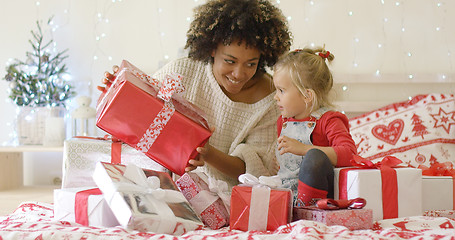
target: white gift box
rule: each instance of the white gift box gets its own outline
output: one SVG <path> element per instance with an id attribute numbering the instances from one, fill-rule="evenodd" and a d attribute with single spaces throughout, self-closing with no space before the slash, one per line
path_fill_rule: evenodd
<path id="1" fill-rule="evenodd" d="M 357 169 L 348 171 L 346 182 L 347 198 L 351 199 L 359 197 L 363 198 L 367 201 L 366 208 L 369 208 L 373 210 L 373 220 L 375 221 L 383 219 L 383 204 L 381 172 L 377 169 Z M 418 216 L 422 214 L 422 172 L 420 169 L 412 168 L 393 168 L 396 172 L 398 192 L 397 200 L 398 199 L 398 217 Z M 342 168 L 335 168 L 335 182 L 334 195 L 336 199 L 339 199 L 340 190 L 339 187 L 339 175 Z"/>
<path id="2" fill-rule="evenodd" d="M 111 157 L 112 141 L 99 138 L 71 138 L 71 139 L 64 141 L 64 147 L 62 177 L 62 188 L 87 187 L 97 187 L 92 177 L 95 168 L 96 162 L 111 162 Z M 140 167 L 160 171 L 165 171 L 165 168 L 160 165 L 148 157 L 143 153 L 124 143 L 121 146 L 121 157 L 120 162 L 123 164 L 133 164 Z"/>
<path id="3" fill-rule="evenodd" d="M 87 190 L 92 188 L 69 188 L 65 189 L 54 189 L 54 220 L 61 221 L 76 222 L 76 215 L 75 211 L 76 201 L 76 194 L 81 191 Z M 102 195 L 90 195 L 87 200 L 87 207 L 88 225 L 98 227 L 109 227 L 118 226 L 119 224 L 117 220 L 110 209 Z"/>
<path id="4" fill-rule="evenodd" d="M 451 210 L 455 209 L 454 202 L 454 190 L 455 190 L 452 176 L 422 176 L 422 205 L 423 211 L 438 210 Z"/>
<path id="5" fill-rule="evenodd" d="M 142 169 L 133 165 L 118 165 L 102 162 L 97 162 L 93 177 L 95 181 L 120 224 L 127 229 L 143 232 L 150 232 L 179 235 L 186 232 L 202 228 L 203 224 L 188 202 L 167 173 Z"/>

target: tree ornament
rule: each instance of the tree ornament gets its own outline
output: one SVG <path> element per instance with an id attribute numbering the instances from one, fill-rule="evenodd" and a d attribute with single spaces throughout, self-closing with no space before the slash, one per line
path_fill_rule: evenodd
<path id="1" fill-rule="evenodd" d="M 17 85 L 15 82 L 11 82 L 9 85 L 10 88 L 12 89 L 16 89 Z"/>

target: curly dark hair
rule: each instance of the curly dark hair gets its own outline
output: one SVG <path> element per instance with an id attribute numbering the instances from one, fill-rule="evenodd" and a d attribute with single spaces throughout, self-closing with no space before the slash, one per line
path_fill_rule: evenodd
<path id="1" fill-rule="evenodd" d="M 188 56 L 193 59 L 207 62 L 212 61 L 211 54 L 217 47 L 220 42 L 227 46 L 236 41 L 244 41 L 247 46 L 251 46 L 257 48 L 261 53 L 261 57 L 257 68 L 263 71 L 265 66 L 273 66 L 281 55 L 290 50 L 292 36 L 288 28 L 287 22 L 281 11 L 267 0 L 211 0 L 204 4 L 199 6 L 194 9 L 195 19 L 193 20 L 187 33 L 187 41 L 184 49 L 189 49 Z"/>

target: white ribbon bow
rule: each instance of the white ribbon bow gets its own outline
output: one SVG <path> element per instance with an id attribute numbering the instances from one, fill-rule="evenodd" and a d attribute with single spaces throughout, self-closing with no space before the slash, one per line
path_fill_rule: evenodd
<path id="1" fill-rule="evenodd" d="M 145 193 L 145 197 L 148 201 L 140 202 L 136 202 L 137 200 L 133 196 L 129 196 L 130 205 L 135 213 L 141 213 L 138 208 L 139 205 L 145 205 L 146 210 L 153 210 L 157 215 L 157 220 L 153 222 L 153 226 L 146 226 L 150 229 L 156 229 L 156 232 L 172 234 L 177 224 L 177 219 L 173 212 L 167 203 L 175 203 L 186 202 L 185 198 L 181 192 L 174 190 L 160 188 L 160 181 L 158 177 L 154 176 L 147 178 L 143 170 L 136 166 L 131 164 L 126 166 L 126 167 L 123 177 L 130 181 L 123 181 L 116 183 L 116 190 L 120 192 L 129 193 Z"/>
<path id="2" fill-rule="evenodd" d="M 213 178 L 209 178 L 203 171 L 196 170 L 192 172 L 195 173 L 205 182 L 206 182 L 209 188 L 209 191 L 205 190 L 200 191 L 199 193 L 190 200 L 191 205 L 195 208 L 196 212 L 199 214 L 220 198 L 222 201 L 228 213 L 230 209 L 230 195 L 228 186 L 225 181 L 219 180 Z"/>
<path id="3" fill-rule="evenodd" d="M 271 188 L 276 188 L 280 187 L 282 183 L 281 180 L 278 175 L 272 176 L 261 176 L 258 178 L 253 175 L 249 173 L 246 173 L 239 176 L 239 181 L 245 185 L 250 186 L 255 186 L 260 185 L 267 186 Z"/>
<path id="4" fill-rule="evenodd" d="M 230 207 L 230 201 L 231 197 L 229 191 L 228 185 L 225 181 L 219 180 L 213 178 L 209 178 L 208 181 L 208 185 L 211 192 L 215 192 L 220 197 L 224 204 L 227 210 L 229 211 Z"/>

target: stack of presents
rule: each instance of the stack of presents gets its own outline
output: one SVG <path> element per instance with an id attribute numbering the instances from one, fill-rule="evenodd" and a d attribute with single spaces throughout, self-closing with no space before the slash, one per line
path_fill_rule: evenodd
<path id="1" fill-rule="evenodd" d="M 393 157 L 386 157 L 379 163 L 374 164 L 361 158 L 353 159 L 354 167 L 336 169 L 335 195 L 338 200 L 328 199 L 319 201 L 317 206 L 307 207 L 293 207 L 291 190 L 278 188 L 269 178 L 256 178 L 247 174 L 240 176 L 240 184 L 229 191 L 225 182 L 209 179 L 202 171 L 184 172 L 188 161 L 196 156 L 195 148 L 205 145 L 211 133 L 202 112 L 184 99 L 177 93 L 183 90 L 179 83 L 181 76 L 169 76 L 161 82 L 146 75 L 127 61 L 123 61 L 116 79 L 108 91 L 101 96 L 97 106 L 97 126 L 108 133 L 110 137 L 74 137 L 64 142 L 63 187 L 54 191 L 54 215 L 57 220 L 74 222 L 87 226 L 101 226 L 106 227 L 121 226 L 132 230 L 179 235 L 196 229 L 219 229 L 228 226 L 232 229 L 246 231 L 251 230 L 272 231 L 293 221 L 301 219 L 320 221 L 330 225 L 343 225 L 352 230 L 371 228 L 374 220 L 420 215 L 426 210 L 453 210 L 454 197 L 452 196 L 454 185 L 451 177 L 436 177 L 422 178 L 422 169 L 399 166 L 399 160 Z"/>

